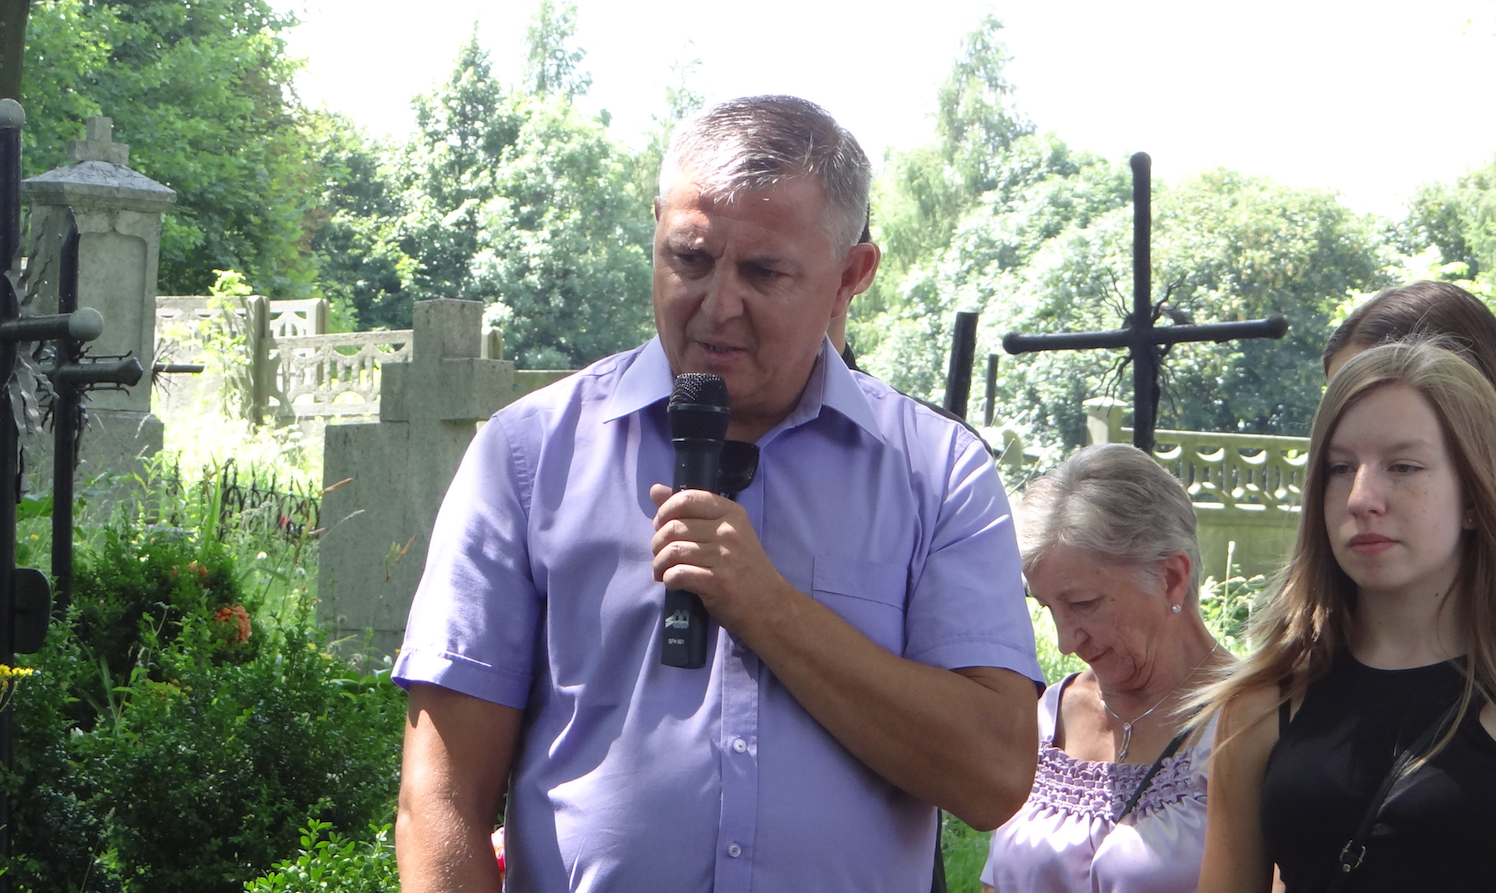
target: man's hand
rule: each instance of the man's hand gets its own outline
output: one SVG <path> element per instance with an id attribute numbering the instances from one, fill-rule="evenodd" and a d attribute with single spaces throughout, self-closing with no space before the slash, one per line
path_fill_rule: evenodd
<path id="1" fill-rule="evenodd" d="M 733 501 L 702 490 L 684 490 L 674 493 L 664 484 L 655 484 L 649 493 L 658 508 L 654 523 L 655 533 L 652 542 L 654 578 L 671 589 L 685 590 L 699 595 L 708 611 L 723 627 L 739 633 L 737 619 L 764 607 L 768 600 L 796 592 L 774 567 L 752 527 L 745 510 Z"/>

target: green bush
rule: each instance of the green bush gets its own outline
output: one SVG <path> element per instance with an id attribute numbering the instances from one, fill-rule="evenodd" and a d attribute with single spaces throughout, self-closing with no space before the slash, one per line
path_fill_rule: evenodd
<path id="1" fill-rule="evenodd" d="M 140 515 L 111 525 L 79 549 L 73 604 L 65 623 L 55 623 L 42 650 L 23 662 L 37 670 L 15 701 L 15 767 L 2 781 L 12 804 L 12 857 L 6 867 L 13 889 L 44 891 L 238 891 L 295 851 L 302 827 L 363 834 L 390 821 L 396 797 L 405 696 L 388 681 L 388 668 L 365 672 L 328 653 L 302 565 L 315 555 L 309 544 L 257 539 L 211 523 L 166 528 Z M 217 504 L 209 490 L 188 488 L 183 518 L 217 518 Z"/>
<path id="2" fill-rule="evenodd" d="M 301 893 L 312 890 L 334 890 L 340 893 L 399 893 L 400 887 L 393 846 L 390 840 L 391 826 L 370 827 L 371 841 L 364 843 L 344 839 L 327 823 L 314 820 L 302 831 L 301 848 L 296 858 L 277 863 L 269 873 L 246 884 L 245 893 Z"/>

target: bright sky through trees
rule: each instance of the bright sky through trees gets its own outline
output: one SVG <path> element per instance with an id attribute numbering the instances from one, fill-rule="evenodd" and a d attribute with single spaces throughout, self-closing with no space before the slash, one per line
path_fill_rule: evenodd
<path id="1" fill-rule="evenodd" d="M 1263 0 L 1250 4 L 1165 0 L 1050 2 L 943 0 L 865 6 L 820 0 L 761 0 L 753 4 L 682 4 L 660 0 L 579 0 L 577 43 L 588 52 L 583 64 L 594 75 L 588 105 L 611 112 L 617 137 L 632 142 L 664 108 L 664 87 L 680 79 L 673 66 L 700 59 L 689 84 L 712 100 L 750 93 L 791 92 L 823 104 L 858 136 L 876 161 L 887 148 L 908 148 L 930 140 L 933 99 L 961 38 L 990 9 L 1004 22 L 1018 109 L 1044 130 L 1054 131 L 1072 145 L 1117 158 L 1141 149 L 1153 155 L 1155 176 L 1173 181 L 1201 168 L 1224 166 L 1294 185 L 1338 188 L 1355 209 L 1398 215 L 1404 199 L 1423 181 L 1447 181 L 1496 154 L 1496 118 L 1486 106 L 1496 79 L 1496 0 Z M 474 23 L 501 79 L 513 84 L 521 71 L 526 22 L 535 10 L 535 0 L 440 0 L 419 6 L 393 0 L 275 0 L 304 21 L 290 36 L 290 51 L 309 60 L 298 86 L 306 102 L 346 113 L 376 135 L 405 136 L 412 124 L 409 99 L 445 76 Z"/>

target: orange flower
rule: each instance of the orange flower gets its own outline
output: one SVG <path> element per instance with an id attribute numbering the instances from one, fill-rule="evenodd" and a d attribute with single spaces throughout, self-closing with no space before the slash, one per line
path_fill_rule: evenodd
<path id="1" fill-rule="evenodd" d="M 244 643 L 249 639 L 251 628 L 250 620 L 246 609 L 241 604 L 227 607 L 220 608 L 213 616 L 214 621 L 226 623 L 233 622 L 237 628 L 235 638 L 237 642 Z"/>

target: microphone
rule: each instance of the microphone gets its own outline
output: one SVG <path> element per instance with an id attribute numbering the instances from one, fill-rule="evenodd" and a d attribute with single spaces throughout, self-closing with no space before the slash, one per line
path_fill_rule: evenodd
<path id="1" fill-rule="evenodd" d="M 678 376 L 667 408 L 675 454 L 673 490 L 698 489 L 717 492 L 720 461 L 730 417 L 726 384 L 720 376 L 704 373 L 684 373 Z M 709 618 L 700 597 L 686 590 L 666 590 L 664 603 L 661 660 L 663 665 L 687 668 L 705 667 Z"/>

